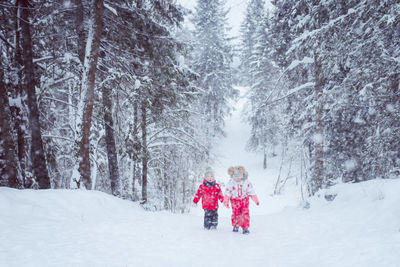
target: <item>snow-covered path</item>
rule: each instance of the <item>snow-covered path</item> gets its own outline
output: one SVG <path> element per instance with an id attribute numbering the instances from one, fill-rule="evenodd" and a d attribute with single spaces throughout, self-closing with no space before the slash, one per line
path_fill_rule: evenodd
<path id="1" fill-rule="evenodd" d="M 118 199 L 100 192 L 92 191 L 45 190 L 41 191 L 27 190 L 19 191 L 7 188 L 0 188 L 0 267 L 33 266 L 119 266 L 123 267 L 152 266 L 211 266 L 324 267 L 400 267 L 400 180 L 376 180 L 360 184 L 340 185 L 333 189 L 338 195 L 332 203 L 320 198 L 311 199 L 311 209 L 305 210 L 298 207 L 298 196 L 287 192 L 279 197 L 271 197 L 273 183 L 277 176 L 277 164 L 280 160 L 271 161 L 269 170 L 261 169 L 261 158 L 248 153 L 244 149 L 248 134 L 248 126 L 240 122 L 240 110 L 245 100 L 241 99 L 237 104 L 238 108 L 226 125 L 228 136 L 216 151 L 221 157 L 221 161 L 215 165 L 216 175 L 221 183 L 227 182 L 226 168 L 230 165 L 244 165 L 261 201 L 261 206 L 251 205 L 251 235 L 231 232 L 230 210 L 223 207 L 219 209 L 219 225 L 217 231 L 207 231 L 202 228 L 203 212 L 200 207 L 195 208 L 188 214 L 172 214 L 168 212 L 146 212 L 135 203 Z"/>
<path id="2" fill-rule="evenodd" d="M 253 184 L 262 204 L 260 207 L 254 207 L 251 211 L 252 214 L 270 214 L 279 211 L 288 206 L 297 206 L 300 198 L 299 192 L 292 192 L 283 196 L 278 196 L 272 197 L 273 189 L 275 183 L 278 176 L 280 160 L 282 160 L 278 157 L 272 158 L 268 158 L 268 167 L 265 171 L 262 167 L 263 155 L 246 151 L 246 144 L 250 135 L 250 125 L 246 123 L 246 119 L 242 117 L 242 112 L 245 107 L 247 99 L 245 95 L 247 88 L 243 87 L 237 87 L 240 92 L 240 97 L 237 102 L 230 103 L 234 108 L 231 117 L 227 118 L 225 129 L 227 136 L 219 144 L 215 149 L 214 153 L 217 155 L 218 159 L 214 166 L 217 180 L 224 184 L 228 182 L 229 178 L 227 172 L 228 166 L 236 166 L 240 165 L 245 167 L 249 174 L 249 179 Z"/>
<path id="3" fill-rule="evenodd" d="M 100 192 L 59 190 L 37 191 L 29 190 L 19 191 L 7 188 L 0 188 L 0 266 L 167 266 L 223 266 L 330 267 L 397 267 L 400 261 L 399 204 L 400 180 L 393 180 L 387 183 L 372 181 L 363 186 L 357 185 L 340 190 L 341 198 L 332 202 L 316 201 L 308 211 L 292 207 L 274 214 L 252 216 L 252 231 L 249 236 L 231 232 L 229 218 L 221 218 L 217 231 L 206 231 L 202 229 L 202 217 L 191 214 L 180 215 L 167 212 L 145 212 L 137 204 L 115 198 Z M 380 194 L 376 190 L 377 186 L 381 188 Z"/>

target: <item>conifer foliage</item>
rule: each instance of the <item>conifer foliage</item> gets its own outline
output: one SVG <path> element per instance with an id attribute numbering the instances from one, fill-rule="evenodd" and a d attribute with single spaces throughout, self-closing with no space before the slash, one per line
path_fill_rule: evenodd
<path id="1" fill-rule="evenodd" d="M 184 212 L 188 210 L 195 183 L 202 174 L 210 152 L 205 136 L 205 131 L 197 130 L 199 123 L 209 123 L 203 129 L 221 129 L 227 110 L 226 100 L 233 91 L 230 82 L 231 51 L 225 42 L 223 12 L 220 7 L 217 16 L 220 24 L 213 31 L 219 35 L 214 45 L 223 50 L 214 49 L 214 63 L 218 63 L 218 79 L 211 79 L 213 86 L 200 83 L 200 73 L 195 73 L 189 66 L 189 59 L 193 57 L 188 41 L 180 40 L 181 26 L 184 20 L 184 10 L 175 1 L 155 0 L 114 1 L 106 0 L 68 0 L 40 1 L 11 0 L 0 2 L 1 21 L 0 28 L 1 96 L 0 185 L 22 188 L 84 188 L 104 191 L 119 197 L 140 201 L 146 209 L 168 209 L 175 212 Z M 197 112 L 200 107 L 212 107 L 212 111 Z M 209 105 L 198 104 L 209 98 Z"/>
<path id="2" fill-rule="evenodd" d="M 354 182 L 377 178 L 389 178 L 399 174 L 400 159 L 398 151 L 398 135 L 399 109 L 398 56 L 400 52 L 399 41 L 400 4 L 396 1 L 306 1 L 274 0 L 272 14 L 260 32 L 266 31 L 267 40 L 260 41 L 258 46 L 264 46 L 268 51 L 268 66 L 263 66 L 257 73 L 248 65 L 250 72 L 268 78 L 264 81 L 256 78 L 250 94 L 259 96 L 258 101 L 250 100 L 253 107 L 249 113 L 253 129 L 250 143 L 253 148 L 262 144 L 256 136 L 260 135 L 270 142 L 277 136 L 293 157 L 297 157 L 303 166 L 306 191 L 311 195 L 319 190 L 339 181 Z M 260 54 L 253 53 L 258 62 L 255 66 L 261 66 Z M 274 129 L 274 135 L 265 134 L 265 129 Z M 274 115 L 279 121 L 271 119 Z"/>
<path id="3" fill-rule="evenodd" d="M 200 112 L 205 115 L 208 135 L 212 138 L 223 135 L 223 125 L 225 117 L 231 112 L 228 104 L 228 100 L 235 97 L 237 93 L 232 84 L 232 70 L 233 50 L 226 32 L 227 30 L 226 18 L 227 12 L 224 8 L 225 1 L 221 0 L 198 0 L 196 6 L 193 20 L 195 28 L 193 35 L 194 37 L 194 50 L 193 59 L 191 63 L 193 69 L 198 76 L 196 83 L 198 87 L 203 89 L 202 97 L 199 103 L 200 107 Z"/>

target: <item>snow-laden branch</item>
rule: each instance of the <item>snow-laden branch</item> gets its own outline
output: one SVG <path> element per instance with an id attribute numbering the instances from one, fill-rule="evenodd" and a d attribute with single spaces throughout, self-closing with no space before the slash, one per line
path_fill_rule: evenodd
<path id="1" fill-rule="evenodd" d="M 0 32 L 0 39 L 3 40 L 6 45 L 13 49 L 15 49 L 15 47 L 10 43 L 8 41 Z"/>
<path id="2" fill-rule="evenodd" d="M 184 140 L 178 138 L 172 135 L 168 135 L 170 136 L 164 136 L 166 137 L 177 141 L 178 142 L 177 145 L 181 145 L 185 146 L 190 147 L 195 150 L 202 152 L 203 152 L 200 148 Z M 207 148 L 204 146 L 200 144 L 197 145 L 203 146 L 204 151 L 206 151 Z M 151 146 L 147 146 L 150 148 L 156 147 L 156 145 L 154 144 Z"/>
<path id="3" fill-rule="evenodd" d="M 57 85 L 66 81 L 74 78 L 74 76 L 68 76 L 57 80 L 55 80 L 52 82 L 44 85 L 43 87 L 46 88 L 51 88 Z"/>
<path id="4" fill-rule="evenodd" d="M 313 58 L 309 57 L 305 57 L 301 60 L 295 60 L 287 67 L 286 71 L 288 71 L 292 70 L 298 66 L 302 64 L 313 64 L 314 62 Z"/>
<path id="5" fill-rule="evenodd" d="M 74 140 L 66 137 L 61 136 L 49 135 L 42 135 L 43 138 L 48 138 L 61 139 L 66 140 L 72 143 L 75 142 Z"/>
<path id="6" fill-rule="evenodd" d="M 14 5 L 0 4 L 0 7 L 9 8 L 13 8 L 18 9 L 16 8 L 20 9 L 33 10 L 38 9 L 34 7 L 25 7 Z"/>
<path id="7" fill-rule="evenodd" d="M 68 102 L 58 99 L 50 97 L 42 97 L 41 99 L 45 100 L 49 100 L 60 103 L 71 106 L 75 108 L 76 108 L 78 107 Z"/>
<path id="8" fill-rule="evenodd" d="M 303 89 L 314 85 L 314 82 L 310 82 L 299 86 L 290 90 L 288 94 L 284 96 L 270 101 L 274 94 L 276 89 L 279 82 L 282 78 L 287 72 L 292 70 L 298 66 L 304 64 L 314 64 L 314 59 L 310 57 L 304 57 L 304 58 L 300 60 L 296 60 L 292 61 L 290 65 L 282 71 L 282 72 L 276 81 L 273 89 L 269 94 L 265 102 L 256 108 L 256 110 L 258 110 L 269 104 L 282 100 L 293 94 L 294 94 Z"/>
<path id="9" fill-rule="evenodd" d="M 396 57 L 391 56 L 390 53 L 388 53 L 387 49 L 386 49 L 383 47 L 384 52 L 383 53 L 384 57 L 382 57 L 390 62 L 394 62 L 398 64 L 400 64 L 400 56 Z"/>
<path id="10" fill-rule="evenodd" d="M 148 143 L 149 145 L 159 138 L 160 138 L 158 135 L 168 130 L 175 131 L 180 133 L 192 140 L 195 143 L 201 147 L 205 150 L 207 150 L 207 147 L 204 145 L 198 142 L 195 137 L 185 131 L 182 130 L 174 127 L 166 127 L 155 133 L 149 138 L 149 142 Z M 192 147 L 194 147 L 193 145 L 189 144 L 185 141 L 172 136 L 162 136 L 165 137 L 172 138 L 178 141 L 181 141 L 182 143 Z M 195 148 L 198 150 L 201 150 L 197 148 Z"/>
<path id="11" fill-rule="evenodd" d="M 285 99 L 292 95 L 297 93 L 303 90 L 304 89 L 309 88 L 315 86 L 315 83 L 313 82 L 308 82 L 292 89 L 285 95 L 281 97 L 279 97 L 270 101 L 268 100 L 264 103 L 259 106 L 256 110 L 258 110 L 264 107 L 280 101 Z"/>
<path id="12" fill-rule="evenodd" d="M 40 58 L 34 59 L 33 58 L 33 63 L 39 63 L 39 62 L 51 59 L 55 59 L 54 58 L 53 56 L 45 56 Z"/>
<path id="13" fill-rule="evenodd" d="M 72 107 L 76 109 L 78 108 L 77 106 L 62 100 L 50 97 L 42 97 L 41 100 L 43 99 L 44 100 L 48 100 L 60 103 L 71 106 Z M 106 124 L 103 120 L 103 119 L 97 116 L 98 115 L 94 115 L 92 116 L 100 121 L 103 121 L 104 124 L 109 127 L 113 129 L 115 131 L 114 127 L 112 127 L 108 124 Z M 43 115 L 44 117 L 44 114 Z"/>
<path id="14" fill-rule="evenodd" d="M 104 7 L 110 11 L 115 15 L 118 16 L 118 14 L 115 8 L 112 7 L 106 3 L 104 3 Z"/>
<path id="15" fill-rule="evenodd" d="M 350 8 L 347 13 L 337 18 L 330 21 L 325 25 L 317 29 L 313 30 L 310 32 L 306 30 L 302 35 L 293 40 L 293 44 L 288 50 L 285 54 L 289 54 L 298 47 L 299 44 L 312 37 L 314 37 L 318 34 L 325 31 L 326 30 L 331 28 L 336 23 L 343 20 L 349 16 L 355 13 L 359 13 L 359 10 L 362 9 L 365 4 L 366 4 L 367 0 L 364 0 L 364 1 L 358 4 L 358 7 Z"/>
<path id="16" fill-rule="evenodd" d="M 308 82 L 292 89 L 285 95 L 276 99 L 273 99 L 273 100 L 269 102 L 269 104 L 280 101 L 292 95 L 297 93 L 302 90 L 308 88 L 316 86 L 314 82 Z"/>

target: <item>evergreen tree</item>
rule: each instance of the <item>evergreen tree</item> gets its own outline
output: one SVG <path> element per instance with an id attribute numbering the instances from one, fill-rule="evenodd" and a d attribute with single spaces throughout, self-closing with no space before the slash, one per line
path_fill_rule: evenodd
<path id="1" fill-rule="evenodd" d="M 46 159 L 52 186 L 59 188 L 79 187 L 83 185 L 126 198 L 138 200 L 138 192 L 143 191 L 142 199 L 150 203 L 144 207 L 166 208 L 176 211 L 186 211 L 192 188 L 205 158 L 206 151 L 191 119 L 192 114 L 191 103 L 199 99 L 200 93 L 192 82 L 196 75 L 185 65 L 184 58 L 188 56 L 188 46 L 177 38 L 178 29 L 183 20 L 183 14 L 178 4 L 168 1 L 105 1 L 102 18 L 101 38 L 90 39 L 91 31 L 90 14 L 95 15 L 93 7 L 89 1 L 68 1 L 58 0 L 55 5 L 44 5 L 39 9 L 35 8 L 37 1 L 32 1 L 35 7 L 28 9 L 37 15 L 31 20 L 33 61 L 37 83 L 38 107 L 43 134 Z M 25 68 L 13 67 L 24 62 L 18 60 L 18 51 L 10 40 L 18 40 L 18 27 L 14 27 L 13 7 L 11 1 L 9 5 L 1 6 L 2 18 L 6 23 L 1 26 L 2 56 L 6 57 L 3 62 L 11 62 L 5 70 L 8 83 L 4 92 L 14 97 L 12 85 L 19 89 L 17 71 Z M 91 93 L 89 101 L 79 101 L 86 96 L 81 89 L 87 79 L 81 79 L 91 66 L 84 61 L 87 40 L 95 40 L 99 46 L 96 74 L 90 82 Z M 75 162 L 85 161 L 86 179 L 79 179 L 80 173 L 72 172 Z M 78 158 L 78 149 L 81 142 L 83 124 L 86 128 L 85 155 Z M 11 109 L 11 126 L 14 140 L 19 138 L 16 116 Z M 26 156 L 27 176 L 23 185 L 29 188 L 31 158 Z M 16 97 L 9 102 L 11 108 L 24 108 L 16 101 L 25 97 Z M 91 123 L 82 123 L 82 115 L 87 113 Z M 92 116 L 82 108 L 89 103 Z M 178 156 L 172 161 L 165 162 L 171 155 Z M 167 189 L 157 187 L 158 184 L 168 184 Z M 165 199 L 159 201 L 160 191 Z M 8 119 L 2 116 L 2 123 Z M 13 146 L 8 140 L 6 145 Z M 20 147 L 18 139 L 18 152 Z"/>
<path id="2" fill-rule="evenodd" d="M 201 113 L 205 115 L 206 120 L 205 125 L 207 129 L 207 135 L 212 137 L 224 135 L 223 130 L 224 120 L 230 111 L 228 100 L 234 97 L 238 92 L 232 88 L 232 71 L 231 66 L 233 54 L 231 45 L 229 43 L 229 39 L 226 34 L 226 16 L 227 12 L 224 9 L 224 1 L 220 0 L 198 0 L 195 8 L 194 21 L 195 28 L 194 33 L 195 42 L 192 69 L 199 75 L 196 85 L 204 90 L 201 100 L 199 102 Z"/>
<path id="3" fill-rule="evenodd" d="M 268 148 L 273 150 L 278 143 L 278 138 L 280 126 L 278 116 L 280 111 L 269 105 L 265 105 L 278 86 L 279 68 L 273 64 L 272 36 L 271 37 L 269 12 L 267 12 L 258 23 L 259 25 L 253 34 L 255 42 L 252 54 L 248 57 L 251 61 L 249 59 L 249 68 L 252 75 L 252 83 L 250 87 L 249 100 L 249 107 L 248 114 L 249 122 L 252 128 L 250 138 L 248 142 L 248 149 L 262 152 L 264 156 L 263 167 L 267 168 L 267 152 Z"/>
<path id="4" fill-rule="evenodd" d="M 241 73 L 241 78 L 245 85 L 251 85 L 255 82 L 253 76 L 253 69 L 251 66 L 253 61 L 257 59 L 254 58 L 257 42 L 257 37 L 260 33 L 258 32 L 260 28 L 263 23 L 264 14 L 265 10 L 265 0 L 250 0 L 247 5 L 245 16 L 240 28 L 241 34 L 241 51 L 240 55 L 241 63 L 240 67 Z"/>
<path id="5" fill-rule="evenodd" d="M 398 65 L 395 61 L 384 56 L 389 50 L 391 54 L 398 54 L 398 31 L 396 27 L 385 27 L 398 23 L 398 4 L 390 1 L 383 3 L 368 3 L 357 1 L 291 1 L 287 1 L 272 1 L 276 8 L 273 16 L 272 31 L 274 38 L 274 58 L 278 65 L 282 67 L 287 90 L 275 99 L 286 104 L 288 117 L 284 124 L 290 139 L 297 138 L 309 154 L 311 179 L 308 181 L 310 194 L 314 194 L 319 188 L 328 186 L 340 177 L 344 181 L 359 181 L 379 177 L 389 177 L 393 172 L 398 161 L 398 153 L 393 143 L 384 141 L 386 137 L 393 138 L 392 131 L 383 132 L 381 122 L 396 125 L 397 114 L 391 109 L 397 106 L 396 98 L 392 98 L 389 105 L 390 112 L 387 111 L 388 96 L 399 90 L 394 71 Z M 387 155 L 386 163 L 377 163 L 373 154 L 379 153 Z"/>

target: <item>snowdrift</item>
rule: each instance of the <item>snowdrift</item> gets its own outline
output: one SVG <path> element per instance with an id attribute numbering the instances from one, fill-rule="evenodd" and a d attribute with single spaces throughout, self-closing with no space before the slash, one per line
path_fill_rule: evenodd
<path id="1" fill-rule="evenodd" d="M 399 266 L 400 258 L 400 179 L 394 180 L 377 180 L 354 184 L 342 184 L 321 192 L 310 200 L 310 210 L 292 206 L 277 212 L 269 213 L 272 203 L 263 203 L 265 213 L 251 216 L 251 234 L 247 236 L 239 233 L 232 233 L 229 218 L 221 217 L 217 231 L 206 231 L 202 229 L 202 214 L 197 212 L 189 214 L 172 214 L 168 212 L 146 212 L 137 204 L 116 198 L 100 192 L 77 190 L 46 190 L 42 191 L 26 190 L 21 191 L 8 188 L 0 188 L 0 266 L 218 266 L 306 266 L 359 267 Z M 327 201 L 324 195 L 335 195 L 334 201 Z"/>

